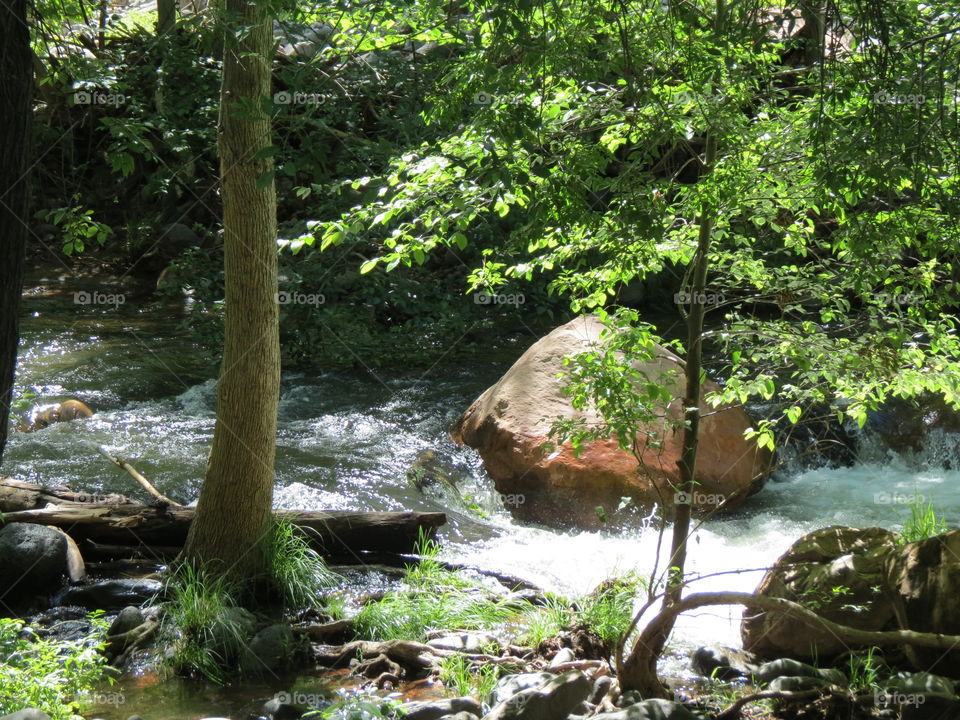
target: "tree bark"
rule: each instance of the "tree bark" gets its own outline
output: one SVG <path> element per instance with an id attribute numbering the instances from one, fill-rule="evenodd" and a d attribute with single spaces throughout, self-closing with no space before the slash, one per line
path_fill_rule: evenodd
<path id="1" fill-rule="evenodd" d="M 7 438 L 19 339 L 19 317 L 28 227 L 28 176 L 33 87 L 32 54 L 29 42 L 26 0 L 8 0 L 0 5 L 0 97 L 0 122 L 4 135 L 0 148 L 0 461 L 3 455 Z"/>
<path id="2" fill-rule="evenodd" d="M 274 39 L 267 4 L 261 0 L 224 0 L 223 17 L 225 44 L 218 137 L 224 217 L 225 318 L 224 351 L 218 387 L 218 411 L 212 448 L 194 522 L 191 526 L 184 555 L 187 562 L 244 583 L 261 576 L 265 561 L 264 544 L 270 535 L 280 363 L 277 293 L 276 202 L 272 159 L 265 150 L 271 146 L 271 125 L 266 104 L 270 89 L 271 75 L 268 57 Z"/>

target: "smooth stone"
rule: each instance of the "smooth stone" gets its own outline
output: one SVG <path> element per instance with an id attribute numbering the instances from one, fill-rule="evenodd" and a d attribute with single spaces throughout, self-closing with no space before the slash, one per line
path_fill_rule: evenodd
<path id="1" fill-rule="evenodd" d="M 594 715 L 591 720 L 697 720 L 696 716 L 691 713 L 686 707 L 679 703 L 662 699 L 648 699 L 628 706 L 620 710 Z"/>
<path id="2" fill-rule="evenodd" d="M 439 720 L 447 716 L 465 713 L 474 718 L 482 716 L 482 710 L 480 704 L 474 699 L 470 697 L 463 697 L 442 700 L 428 701 L 418 701 L 406 703 L 400 707 L 401 715 L 405 720 Z"/>
<path id="3" fill-rule="evenodd" d="M 581 705 L 591 692 L 592 685 L 589 679 L 580 671 L 571 671 L 555 677 L 540 686 L 522 691 L 496 706 L 485 716 L 485 720 L 556 720 L 567 717 Z"/>
<path id="4" fill-rule="evenodd" d="M 58 603 L 66 605 L 78 605 L 91 609 L 100 609 L 109 610 L 145 604 L 159 594 L 162 590 L 162 584 L 157 580 L 142 578 L 125 578 L 100 581 L 87 585 L 71 587 L 58 597 Z"/>
<path id="5" fill-rule="evenodd" d="M 776 692 L 799 692 L 818 689 L 824 687 L 829 684 L 827 680 L 823 678 L 806 676 L 780 676 L 773 679 L 769 684 L 769 690 Z"/>
<path id="6" fill-rule="evenodd" d="M 558 667 L 565 663 L 576 660 L 576 656 L 572 649 L 564 647 L 557 651 L 557 652 L 551 660 L 548 666 L 548 669 L 553 669 Z"/>
<path id="7" fill-rule="evenodd" d="M 253 675 L 273 674 L 284 666 L 290 657 L 294 643 L 293 632 L 288 624 L 278 623 L 267 627 L 257 632 L 242 653 L 240 664 L 241 670 L 244 674 Z"/>
<path id="8" fill-rule="evenodd" d="M 38 524 L 13 522 L 0 528 L 0 579 L 0 597 L 32 596 L 52 589 L 59 585 L 67 570 L 67 543 L 62 532 Z"/>
<path id="9" fill-rule="evenodd" d="M 123 634 L 138 627 L 146 621 L 140 609 L 134 606 L 128 606 L 123 608 L 113 621 L 107 632 L 107 636 L 114 636 Z"/>
<path id="10" fill-rule="evenodd" d="M 491 645 L 499 646 L 498 639 L 494 636 L 486 633 L 470 632 L 462 632 L 460 633 L 448 633 L 434 639 L 428 640 L 426 644 L 434 648 L 459 651 L 470 653 L 482 653 Z"/>
<path id="11" fill-rule="evenodd" d="M 848 684 L 847 678 L 840 671 L 833 669 L 820 669 L 806 663 L 788 658 L 783 658 L 765 663 L 758 668 L 756 674 L 756 679 L 762 683 L 770 682 L 777 677 L 807 677 L 821 679 L 833 684 L 844 686 Z"/>
<path id="12" fill-rule="evenodd" d="M 717 645 L 698 647 L 691 656 L 691 666 L 693 670 L 704 677 L 722 680 L 731 680 L 747 677 L 757 671 L 757 665 L 750 662 L 748 654 L 738 650 Z"/>
<path id="13" fill-rule="evenodd" d="M 506 676 L 500 679 L 484 700 L 487 706 L 493 707 L 522 691 L 530 688 L 539 687 L 555 677 L 553 673 L 540 672 L 538 673 L 526 673 Z"/>
<path id="14" fill-rule="evenodd" d="M 47 714 L 36 708 L 26 708 L 4 716 L 0 716 L 0 720 L 52 720 Z"/>

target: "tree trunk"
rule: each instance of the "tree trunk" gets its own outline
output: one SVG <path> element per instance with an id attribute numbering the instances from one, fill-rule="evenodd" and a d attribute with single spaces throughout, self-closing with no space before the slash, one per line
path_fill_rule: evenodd
<path id="1" fill-rule="evenodd" d="M 0 122 L 4 135 L 0 148 L 0 460 L 2 458 L 7 438 L 19 339 L 19 315 L 28 227 L 28 177 L 33 88 L 32 59 L 26 14 L 26 0 L 8 0 L 0 5 L 0 97 Z"/>
<path id="2" fill-rule="evenodd" d="M 691 303 L 687 319 L 687 342 L 685 359 L 684 434 L 679 466 L 680 484 L 677 490 L 670 557 L 663 604 L 665 609 L 677 604 L 681 599 L 687 544 L 691 517 L 692 497 L 696 490 L 696 459 L 698 447 L 700 416 L 702 356 L 702 341 L 708 261 L 714 223 L 713 211 L 704 208 L 699 219 L 698 247 L 693 261 L 692 276 L 687 291 Z M 669 697 L 667 692 L 657 675 L 656 663 L 662 652 L 673 626 L 672 620 L 659 625 L 656 633 L 644 632 L 633 647 L 629 656 L 623 664 L 620 685 L 625 690 L 639 690 L 644 697 Z M 716 141 L 714 133 L 707 132 L 704 172 L 709 173 L 715 161 Z"/>
<path id="3" fill-rule="evenodd" d="M 176 0 L 157 0 L 157 10 L 158 14 L 156 30 L 158 37 L 172 34 L 176 28 L 177 5 Z"/>
<path id="4" fill-rule="evenodd" d="M 242 582 L 261 576 L 264 566 L 264 546 L 273 526 L 271 518 L 280 363 L 277 293 L 276 202 L 272 159 L 263 151 L 271 146 L 271 126 L 266 104 L 270 89 L 271 75 L 268 57 L 274 39 L 267 4 L 261 0 L 224 0 L 225 41 L 218 145 L 221 162 L 225 271 L 225 322 L 224 351 L 218 387 L 218 410 L 213 443 L 194 521 L 191 526 L 184 554 L 186 561 Z"/>

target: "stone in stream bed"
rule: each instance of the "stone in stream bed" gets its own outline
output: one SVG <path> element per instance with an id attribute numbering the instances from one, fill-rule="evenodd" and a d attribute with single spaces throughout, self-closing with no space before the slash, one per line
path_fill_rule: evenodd
<path id="1" fill-rule="evenodd" d="M 241 672 L 246 675 L 273 675 L 289 662 L 294 642 L 293 634 L 289 625 L 280 623 L 265 627 L 257 633 L 243 651 L 240 662 Z"/>
<path id="2" fill-rule="evenodd" d="M 0 720 L 51 720 L 47 714 L 36 708 L 26 708 L 10 714 L 0 716 Z"/>
<path id="3" fill-rule="evenodd" d="M 67 543 L 63 533 L 39 524 L 14 522 L 6 525 L 0 530 L 0 599 L 5 605 L 23 606 L 27 600 L 54 589 L 60 584 L 67 570 Z"/>
<path id="4" fill-rule="evenodd" d="M 162 592 L 162 585 L 158 580 L 143 578 L 121 578 L 95 582 L 91 584 L 71 587 L 57 597 L 57 603 L 63 605 L 78 605 L 91 609 L 118 610 L 131 605 L 143 605 Z"/>
<path id="5" fill-rule="evenodd" d="M 555 677 L 553 673 L 543 672 L 508 675 L 498 680 L 494 687 L 488 694 L 485 700 L 487 706 L 492 707 L 497 705 L 524 690 L 535 687 L 539 687 Z"/>
<path id="6" fill-rule="evenodd" d="M 727 681 L 736 679 L 749 677 L 756 671 L 757 666 L 752 655 L 744 651 L 718 645 L 698 647 L 691 656 L 691 666 L 693 670 L 704 677 Z"/>
<path id="7" fill-rule="evenodd" d="M 514 695 L 496 706 L 485 716 L 484 720 L 557 720 L 565 718 L 582 706 L 592 688 L 590 680 L 580 671 L 571 671 L 555 677 L 540 686 L 526 689 Z"/>
<path id="8" fill-rule="evenodd" d="M 682 704 L 664 699 L 648 699 L 628 706 L 620 710 L 594 715 L 590 720 L 697 720 L 696 716 Z"/>
<path id="9" fill-rule="evenodd" d="M 399 707 L 404 720 L 439 720 L 464 713 L 475 719 L 482 715 L 481 707 L 477 701 L 469 697 L 451 699 L 409 702 Z"/>

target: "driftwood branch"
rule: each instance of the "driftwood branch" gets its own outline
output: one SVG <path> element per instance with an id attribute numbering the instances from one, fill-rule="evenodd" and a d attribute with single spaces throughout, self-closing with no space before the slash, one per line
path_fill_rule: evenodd
<path id="1" fill-rule="evenodd" d="M 173 506 L 182 507 L 182 504 L 171 499 L 159 492 L 147 478 L 140 473 L 124 459 L 111 454 L 103 447 L 89 442 L 90 447 L 97 451 L 111 462 L 125 471 L 139 483 L 142 488 L 156 500 Z"/>

